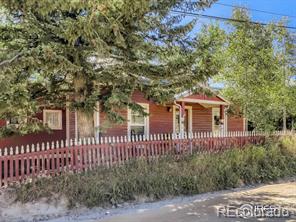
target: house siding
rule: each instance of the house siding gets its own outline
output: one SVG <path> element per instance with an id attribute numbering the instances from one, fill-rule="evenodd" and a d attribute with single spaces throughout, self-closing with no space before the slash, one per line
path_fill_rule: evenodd
<path id="1" fill-rule="evenodd" d="M 150 133 L 154 134 L 161 133 L 172 133 L 173 131 L 173 112 L 169 112 L 168 109 L 168 107 L 152 104 L 150 107 L 150 113 L 151 113 L 149 117 L 150 127 Z"/>
<path id="2" fill-rule="evenodd" d="M 169 104 L 165 106 L 157 104 L 151 100 L 146 99 L 143 93 L 136 91 L 132 96 L 132 100 L 137 103 L 149 104 L 149 134 L 169 133 L 173 133 L 173 112 L 172 110 L 173 104 Z M 62 110 L 63 120 L 63 130 L 53 130 L 50 134 L 45 132 L 21 136 L 15 136 L 10 138 L 0 139 L 0 148 L 21 145 L 33 144 L 34 143 L 49 142 L 66 139 L 66 111 Z M 212 107 L 205 107 L 196 103 L 186 103 L 184 105 L 192 107 L 192 132 L 207 132 L 212 131 Z M 126 120 L 123 124 L 115 124 L 108 121 L 107 114 L 102 110 L 102 106 L 100 106 L 99 121 L 100 135 L 105 136 L 127 136 L 128 132 L 128 124 Z M 233 117 L 229 116 L 227 121 L 228 125 L 228 131 L 244 131 L 244 119 L 240 117 Z M 75 111 L 69 111 L 69 127 L 68 125 L 69 133 L 69 138 L 74 139 L 76 136 L 76 128 L 77 130 L 76 122 L 77 118 L 76 117 Z M 208 97 L 204 95 L 194 95 L 186 97 L 187 98 L 205 99 L 209 100 L 220 101 L 220 98 Z M 128 116 L 127 108 L 118 111 L 118 113 L 124 117 L 127 121 Z M 6 125 L 6 121 L 0 120 L 0 126 Z M 36 116 L 42 120 L 44 115 L 40 113 Z"/>
<path id="3" fill-rule="evenodd" d="M 124 123 L 120 124 L 115 124 L 110 122 L 107 118 L 107 114 L 103 112 L 100 112 L 100 121 L 101 135 L 104 136 L 126 136 L 127 134 L 127 122 L 125 121 Z M 118 114 L 119 114 L 126 119 L 127 119 L 127 111 L 126 109 L 118 112 Z"/>
<path id="4" fill-rule="evenodd" d="M 228 126 L 228 131 L 244 131 L 244 118 L 242 117 L 228 116 L 228 122 L 227 120 Z"/>
<path id="5" fill-rule="evenodd" d="M 69 111 L 69 135 L 70 139 L 74 139 L 76 136 L 76 116 L 75 111 Z"/>
<path id="6" fill-rule="evenodd" d="M 25 135 L 23 136 L 14 136 L 6 138 L 0 139 L 0 148 L 8 147 L 12 147 L 22 145 L 27 145 L 45 142 L 49 142 L 61 140 L 65 140 L 66 138 L 66 112 L 64 109 L 62 112 L 62 130 L 52 130 L 51 133 L 44 132 Z M 43 112 L 36 114 L 37 119 L 43 120 Z M 6 121 L 1 121 L 2 126 L 6 124 Z"/>
<path id="7" fill-rule="evenodd" d="M 149 104 L 149 134 L 164 133 L 173 133 L 173 113 L 168 111 L 168 107 L 155 104 L 153 101 L 148 100 L 144 97 L 143 93 L 137 91 L 132 95 L 132 100 L 137 103 Z M 102 129 L 101 135 L 106 136 L 104 135 L 111 136 L 126 136 L 128 132 L 128 126 L 127 121 L 122 124 L 113 124 L 108 121 L 106 113 L 100 111 L 100 122 Z M 127 119 L 127 109 L 119 111 L 120 115 Z"/>
<path id="8" fill-rule="evenodd" d="M 197 132 L 212 131 L 212 108 L 206 108 L 198 104 L 188 104 L 188 106 L 192 106 L 192 130 L 193 132 Z"/>

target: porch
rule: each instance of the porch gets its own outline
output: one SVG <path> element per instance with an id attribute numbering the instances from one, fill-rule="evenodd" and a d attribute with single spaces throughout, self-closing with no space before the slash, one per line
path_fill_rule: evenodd
<path id="1" fill-rule="evenodd" d="M 101 111 L 101 105 L 98 103 L 97 110 L 94 114 L 93 120 L 89 125 L 81 124 L 78 115 L 75 127 L 77 130 L 74 138 L 109 136 L 126 136 L 145 135 L 146 137 L 151 134 L 162 134 L 166 133 L 171 134 L 186 134 L 194 132 L 202 132 L 225 133 L 228 131 L 246 131 L 245 122 L 244 118 L 237 119 L 240 121 L 229 121 L 230 117 L 226 114 L 230 103 L 224 99 L 217 96 L 213 97 L 208 97 L 204 95 L 192 94 L 194 95 L 176 97 L 174 102 L 169 103 L 165 105 L 160 105 L 150 100 L 145 99 L 142 93 L 135 93 L 132 98 L 134 102 L 142 106 L 145 111 L 148 115 L 146 116 L 130 109 L 124 110 L 120 110 L 119 112 L 126 120 L 126 122 L 119 124 L 109 124 L 107 128 L 105 122 L 108 122 L 107 114 Z M 84 134 L 85 128 L 94 130 L 88 134 Z"/>

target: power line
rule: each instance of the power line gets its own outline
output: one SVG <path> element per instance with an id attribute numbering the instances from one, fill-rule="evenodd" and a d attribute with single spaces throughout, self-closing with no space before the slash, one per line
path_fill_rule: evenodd
<path id="1" fill-rule="evenodd" d="M 214 4 L 225 6 L 228 7 L 236 8 L 247 9 L 247 10 L 259 12 L 267 14 L 282 16 L 294 18 L 296 18 L 296 16 L 292 15 L 283 14 L 275 12 L 268 11 L 262 10 L 251 8 L 241 6 L 233 5 L 224 3 L 220 3 L 218 2 Z"/>
<path id="2" fill-rule="evenodd" d="M 212 19 L 225 21 L 229 21 L 241 23 L 250 23 L 260 25 L 265 25 L 263 26 L 269 25 L 269 24 L 261 22 L 249 21 L 238 19 L 229 18 L 217 16 L 203 14 L 190 12 L 185 11 L 173 10 L 171 11 L 174 13 L 184 14 L 187 15 L 197 17 L 202 17 Z M 291 26 L 279 25 L 275 25 L 276 27 L 283 28 L 291 29 L 296 30 L 296 27 Z"/>

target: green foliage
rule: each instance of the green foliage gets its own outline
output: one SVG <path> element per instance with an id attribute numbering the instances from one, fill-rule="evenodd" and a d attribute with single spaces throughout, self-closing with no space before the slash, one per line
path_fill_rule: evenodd
<path id="1" fill-rule="evenodd" d="M 283 25 L 284 21 L 274 24 L 263 25 L 251 23 L 251 17 L 247 10 L 243 9 L 234 9 L 232 18 L 247 21 L 243 23 L 229 22 L 230 30 L 227 35 L 227 39 L 222 56 L 224 59 L 224 65 L 223 69 L 220 73 L 219 79 L 226 85 L 223 91 L 224 95 L 237 106 L 240 107 L 240 112 L 244 113 L 248 120 L 252 121 L 255 127 L 262 130 L 273 130 L 277 127 L 279 119 L 282 119 L 283 113 L 286 112 L 291 115 L 295 115 L 296 100 L 294 95 L 295 91 L 295 84 L 291 84 L 294 74 L 293 67 L 294 63 L 292 58 L 296 56 L 292 54 L 295 44 L 292 40 L 289 32 L 285 28 L 277 27 L 277 25 Z"/>
<path id="2" fill-rule="evenodd" d="M 112 121 L 122 121 L 122 117 L 118 114 L 117 110 L 127 106 L 134 107 L 131 97 L 133 91 L 139 89 L 144 92 L 146 97 L 161 103 L 169 101 L 175 93 L 191 88 L 201 81 L 205 81 L 216 72 L 216 61 L 210 52 L 214 49 L 217 35 L 203 35 L 192 38 L 189 34 L 196 21 L 192 20 L 186 23 L 182 22 L 184 16 L 172 14 L 171 9 L 194 10 L 201 10 L 211 5 L 215 0 L 197 1 L 190 3 L 184 0 L 163 0 L 159 1 L 135 0 L 95 0 L 79 1 L 67 0 L 45 1 L 29 0 L 25 1 L 11 0 L 1 0 L 0 41 L 0 119 L 5 119 L 10 116 L 19 117 L 23 116 L 32 117 L 44 107 L 64 107 L 68 101 L 71 108 L 88 112 L 93 112 L 97 100 L 102 101 L 102 107 Z"/>
<path id="3" fill-rule="evenodd" d="M 257 146 L 247 147 L 243 149 L 234 149 L 215 154 L 199 154 L 182 158 L 178 160 L 168 157 L 152 163 L 148 163 L 143 160 L 133 161 L 126 165 L 116 168 L 109 169 L 101 168 L 91 171 L 79 174 L 68 174 L 52 178 L 44 178 L 16 187 L 17 199 L 24 202 L 36 200 L 43 197 L 50 198 L 56 194 L 68 198 L 70 208 L 80 203 L 88 207 L 114 205 L 128 201 L 134 201 L 141 197 L 150 200 L 155 200 L 171 196 L 186 195 L 192 195 L 207 192 L 237 187 L 243 184 L 251 184 L 272 181 L 282 177 L 296 176 L 296 156 L 295 137 L 286 137 L 278 141 L 271 141 L 264 146 Z"/>

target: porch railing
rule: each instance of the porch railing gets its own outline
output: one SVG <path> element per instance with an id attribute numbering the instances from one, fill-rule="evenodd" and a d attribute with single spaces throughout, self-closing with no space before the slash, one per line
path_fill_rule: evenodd
<path id="1" fill-rule="evenodd" d="M 266 136 L 270 136 L 270 134 L 259 132 L 231 132 L 220 134 L 216 134 L 204 132 L 202 133 L 190 133 L 182 136 L 174 134 L 155 134 L 148 137 L 142 136 L 136 136 L 132 138 L 124 137 L 111 137 L 89 138 L 65 141 L 58 141 L 50 143 L 35 144 L 31 145 L 6 148 L 0 150 L 0 186 L 6 186 L 11 183 L 17 182 L 21 182 L 43 176 L 51 176 L 58 175 L 65 172 L 80 172 L 90 170 L 100 166 L 112 167 L 120 165 L 132 159 L 141 158 L 148 160 L 146 161 L 154 160 L 166 155 L 173 155 L 177 156 L 201 152 L 217 152 L 236 147 L 241 148 L 248 144 L 262 144 L 265 140 Z M 271 134 L 277 136 L 287 134 L 279 131 Z"/>

